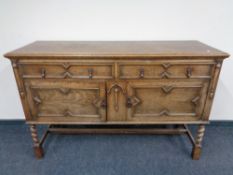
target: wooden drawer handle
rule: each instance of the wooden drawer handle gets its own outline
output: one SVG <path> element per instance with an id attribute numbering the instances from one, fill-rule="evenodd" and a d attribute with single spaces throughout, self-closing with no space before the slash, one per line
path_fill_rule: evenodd
<path id="1" fill-rule="evenodd" d="M 188 67 L 186 70 L 186 76 L 189 78 L 191 78 L 192 74 L 192 67 Z"/>
<path id="2" fill-rule="evenodd" d="M 47 69 L 43 68 L 41 70 L 41 78 L 43 78 L 43 80 L 46 76 L 46 70 Z"/>
<path id="3" fill-rule="evenodd" d="M 139 71 L 139 76 L 140 78 L 144 78 L 144 69 L 142 67 Z"/>
<path id="4" fill-rule="evenodd" d="M 88 73 L 89 79 L 92 79 L 93 77 L 93 72 L 94 72 L 92 68 L 90 68 L 89 70 L 88 68 Z"/>

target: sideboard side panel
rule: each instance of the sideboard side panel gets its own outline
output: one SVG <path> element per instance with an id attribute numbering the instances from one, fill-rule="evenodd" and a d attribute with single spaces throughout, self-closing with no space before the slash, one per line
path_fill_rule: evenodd
<path id="1" fill-rule="evenodd" d="M 16 59 L 12 59 L 11 61 L 13 70 L 15 77 L 18 89 L 19 94 L 20 96 L 21 102 L 23 106 L 23 110 L 25 115 L 26 120 L 30 120 L 32 119 L 30 111 L 28 102 L 26 97 L 27 95 L 25 89 L 24 84 L 22 80 L 20 75 L 19 68 L 18 60 Z"/>
<path id="2" fill-rule="evenodd" d="M 221 58 L 220 60 L 216 60 L 216 63 L 214 68 L 212 77 L 209 88 L 206 101 L 203 114 L 203 120 L 208 121 L 209 119 L 210 114 L 212 105 L 213 103 L 214 98 L 216 90 L 219 77 L 222 65 L 223 60 Z"/>

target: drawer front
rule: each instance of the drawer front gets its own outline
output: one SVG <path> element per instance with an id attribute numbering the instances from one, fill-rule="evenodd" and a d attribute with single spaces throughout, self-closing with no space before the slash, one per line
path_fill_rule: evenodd
<path id="1" fill-rule="evenodd" d="M 128 105 L 127 119 L 131 121 L 143 121 L 147 122 L 154 121 L 184 121 L 191 120 L 193 121 L 201 119 L 205 101 L 208 87 L 208 82 L 174 82 L 170 81 L 168 82 L 132 82 L 128 83 L 127 92 L 127 107 Z"/>
<path id="2" fill-rule="evenodd" d="M 119 75 L 118 75 L 120 79 L 167 79 L 171 78 L 182 79 L 190 78 L 191 79 L 193 78 L 210 79 L 212 73 L 213 65 L 209 64 L 198 64 L 192 63 L 194 64 L 178 63 L 180 64 L 172 63 L 151 63 L 145 64 L 145 62 L 141 62 L 143 63 L 132 64 L 122 63 L 124 64 L 119 64 Z"/>
<path id="3" fill-rule="evenodd" d="M 20 64 L 20 73 L 22 77 L 22 78 L 27 79 L 33 78 L 42 79 L 53 79 L 51 78 L 60 79 L 68 78 L 71 79 L 113 79 L 114 77 L 114 72 L 113 67 L 115 67 L 111 64 L 91 63 L 93 64 L 77 63 L 56 63 L 36 64 L 27 64 L 23 63 L 25 64 Z"/>
<path id="4" fill-rule="evenodd" d="M 25 85 L 27 93 L 27 98 L 29 106 L 33 120 L 48 121 L 52 120 L 55 121 L 76 121 L 85 122 L 106 121 L 106 107 L 105 84 L 103 83 L 81 82 L 61 81 L 33 80 L 25 81 Z"/>

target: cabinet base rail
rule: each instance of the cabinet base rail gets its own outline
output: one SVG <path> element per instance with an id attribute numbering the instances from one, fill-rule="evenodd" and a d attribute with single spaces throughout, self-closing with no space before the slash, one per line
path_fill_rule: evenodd
<path id="1" fill-rule="evenodd" d="M 43 145 L 46 139 L 49 134 L 105 134 L 131 134 L 140 135 L 144 134 L 153 135 L 177 135 L 186 134 L 188 137 L 190 141 L 193 146 L 192 155 L 193 160 L 197 160 L 200 158 L 201 152 L 201 144 L 203 139 L 205 128 L 205 124 L 199 124 L 196 140 L 187 125 L 185 124 L 174 125 L 174 127 L 166 127 L 169 125 L 161 125 L 160 127 L 151 125 L 149 126 L 145 125 L 139 126 L 105 126 L 107 125 L 99 126 L 89 126 L 67 125 L 48 125 L 48 127 L 45 131 L 40 140 L 38 137 L 36 126 L 35 124 L 31 124 L 30 127 L 32 138 L 33 139 L 35 156 L 39 159 L 43 157 L 44 153 L 43 149 Z"/>

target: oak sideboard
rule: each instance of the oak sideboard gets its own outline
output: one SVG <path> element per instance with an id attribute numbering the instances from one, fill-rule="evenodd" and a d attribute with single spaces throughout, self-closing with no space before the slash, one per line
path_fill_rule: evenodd
<path id="1" fill-rule="evenodd" d="M 229 56 L 228 54 L 206 45 L 198 41 L 38 41 L 4 55 L 11 60 L 13 69 L 24 111 L 27 124 L 29 124 L 34 146 L 35 156 L 40 159 L 43 155 L 43 144 L 47 135 L 54 132 L 60 133 L 85 134 L 186 134 L 193 145 L 192 158 L 200 159 L 201 147 L 205 129 L 205 124 L 209 124 L 209 116 L 223 60 Z M 49 125 L 43 136 L 39 140 L 36 125 Z M 188 128 L 188 124 L 198 124 L 196 137 L 195 139 Z"/>

